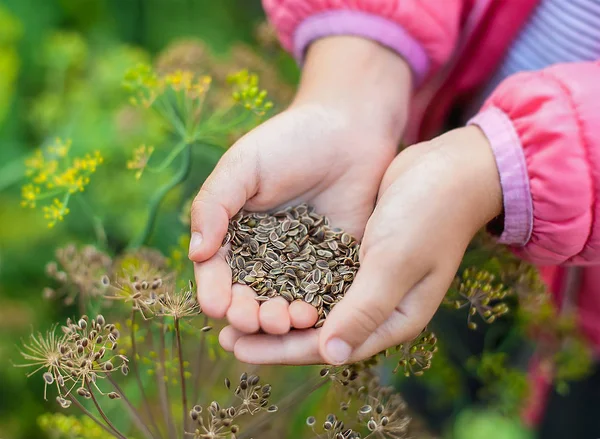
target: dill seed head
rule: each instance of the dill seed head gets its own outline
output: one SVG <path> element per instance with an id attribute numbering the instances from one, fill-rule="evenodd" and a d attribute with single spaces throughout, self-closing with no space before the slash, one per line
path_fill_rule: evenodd
<path id="1" fill-rule="evenodd" d="M 186 290 L 179 293 L 167 292 L 161 297 L 157 305 L 156 315 L 163 316 L 169 316 L 178 319 L 196 316 L 200 313 L 200 309 L 194 294 L 190 290 Z"/>
<path id="2" fill-rule="evenodd" d="M 408 342 L 400 344 L 396 348 L 400 356 L 395 372 L 402 368 L 406 377 L 412 375 L 418 376 L 422 375 L 425 371 L 431 367 L 431 361 L 437 349 L 436 345 L 437 341 L 435 334 L 424 329 L 419 336 Z"/>
<path id="3" fill-rule="evenodd" d="M 106 288 L 102 280 L 111 267 L 112 261 L 110 257 L 93 246 L 87 246 L 79 248 L 74 244 L 69 244 L 55 251 L 56 260 L 46 264 L 46 274 L 58 283 L 57 288 L 44 290 L 44 298 L 63 298 L 66 304 L 72 304 L 78 298 L 84 299 L 101 297 L 104 293 Z"/>
<path id="4" fill-rule="evenodd" d="M 459 278 L 458 276 L 444 301 L 445 304 L 455 309 L 468 308 L 467 319 L 468 328 L 473 330 L 477 329 L 477 323 L 473 321 L 473 317 L 477 315 L 485 322 L 489 324 L 493 323 L 496 319 L 508 313 L 509 309 L 508 305 L 502 301 L 513 292 L 506 288 L 502 283 L 498 282 L 493 274 L 485 270 L 475 269 L 470 268 L 463 271 Z"/>

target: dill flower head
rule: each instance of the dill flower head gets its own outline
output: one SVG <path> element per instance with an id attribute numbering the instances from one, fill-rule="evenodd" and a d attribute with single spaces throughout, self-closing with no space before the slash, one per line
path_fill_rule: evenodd
<path id="1" fill-rule="evenodd" d="M 267 91 L 263 89 L 259 89 L 258 79 L 258 75 L 250 72 L 245 69 L 233 74 L 228 77 L 228 81 L 233 87 L 233 99 L 245 108 L 259 116 L 263 116 L 273 107 L 273 103 L 267 99 Z"/>
<path id="2" fill-rule="evenodd" d="M 27 374 L 28 377 L 33 375 L 44 369 L 43 377 L 44 381 L 44 399 L 47 399 L 47 386 L 55 383 L 60 394 L 64 381 L 62 374 L 65 356 L 67 351 L 66 342 L 66 336 L 56 334 L 55 326 L 44 334 L 40 332 L 32 333 L 29 338 L 29 343 L 24 343 L 22 347 L 21 354 L 26 363 L 14 365 L 17 367 L 36 368 Z"/>
<path id="3" fill-rule="evenodd" d="M 222 407 L 218 402 L 214 401 L 204 410 L 202 406 L 196 405 L 190 411 L 189 416 L 196 425 L 194 433 L 188 433 L 196 439 L 216 439 L 235 438 L 240 431 L 239 426 L 235 423 L 237 419 L 245 415 L 254 415 L 260 412 L 274 413 L 278 410 L 277 406 L 268 404 L 271 393 L 271 388 L 269 384 L 261 385 L 259 376 L 242 373 L 239 380 L 239 384 L 234 388 L 234 394 L 240 402 L 228 407 Z M 230 391 L 232 387 L 229 379 L 225 379 L 225 387 Z"/>
<path id="4" fill-rule="evenodd" d="M 346 427 L 343 421 L 334 414 L 328 414 L 321 427 L 323 431 L 318 432 L 315 427 L 317 422 L 315 417 L 311 416 L 306 419 L 306 424 L 313 429 L 315 433 L 319 438 L 336 439 L 360 439 L 361 437 L 360 433 Z"/>
<path id="5" fill-rule="evenodd" d="M 107 280 L 111 285 L 106 296 L 108 299 L 119 300 L 130 303 L 134 310 L 140 311 L 145 319 L 155 314 L 160 299 L 168 291 L 173 289 L 174 274 L 167 271 L 167 260 L 159 251 L 143 248 L 126 254 L 115 262 L 113 280 Z"/>
<path id="6" fill-rule="evenodd" d="M 154 151 L 154 147 L 150 146 L 142 145 L 135 149 L 133 153 L 133 158 L 127 162 L 127 169 L 134 170 L 136 171 L 135 178 L 139 180 L 147 166 L 151 156 Z"/>
<path id="7" fill-rule="evenodd" d="M 24 207 L 33 208 L 37 207 L 38 203 L 43 202 L 42 210 L 49 227 L 53 227 L 57 222 L 62 221 L 69 212 L 68 204 L 71 197 L 78 192 L 82 192 L 89 183 L 91 175 L 96 172 L 97 167 L 103 163 L 103 158 L 98 151 L 81 157 L 70 157 L 71 141 L 56 138 L 54 143 L 44 148 L 36 150 L 33 155 L 25 160 L 26 169 L 25 174 L 30 181 L 22 187 L 22 200 L 20 204 Z"/>
<path id="8" fill-rule="evenodd" d="M 212 80 L 210 76 L 204 75 L 198 75 L 192 71 L 179 69 L 160 75 L 149 65 L 139 64 L 126 72 L 124 86 L 131 94 L 130 101 L 132 105 L 146 108 L 150 108 L 161 98 L 171 93 L 178 95 L 182 94 L 185 98 L 193 100 L 201 100 L 208 90 Z M 165 102 L 166 106 L 173 105 L 169 102 Z"/>
<path id="9" fill-rule="evenodd" d="M 377 387 L 375 392 L 368 396 L 368 403 L 359 409 L 358 414 L 359 418 L 366 427 L 369 432 L 382 439 L 400 439 L 408 437 L 408 429 L 411 422 L 411 418 L 407 413 L 407 406 L 405 402 L 399 394 L 395 393 L 393 388 L 389 387 Z"/>
<path id="10" fill-rule="evenodd" d="M 248 376 L 248 373 L 243 373 L 240 377 L 239 382 L 234 391 L 235 396 L 241 401 L 238 411 L 240 415 L 246 413 L 253 415 L 265 408 L 269 412 L 277 412 L 277 407 L 273 405 L 269 405 L 269 400 L 271 393 L 271 386 L 267 384 L 261 386 L 259 376 L 255 375 Z"/>
<path id="11" fill-rule="evenodd" d="M 90 319 L 84 314 L 77 322 L 67 319 L 66 325 L 61 328 L 65 336 L 65 344 L 63 349 L 65 353 L 61 367 L 69 374 L 69 380 L 73 383 L 67 394 L 76 386 L 78 395 L 87 398 L 91 397 L 89 385 L 93 385 L 102 394 L 101 390 L 97 386 L 97 379 L 102 378 L 114 371 L 120 370 L 126 376 L 129 371 L 128 359 L 124 356 L 116 353 L 120 334 L 115 325 L 107 323 L 102 315 L 98 315 L 95 319 Z"/>
<path id="12" fill-rule="evenodd" d="M 491 273 L 485 270 L 471 269 L 465 269 L 462 274 L 455 282 L 445 299 L 445 303 L 450 305 L 457 309 L 465 307 L 469 308 L 467 321 L 469 329 L 477 329 L 477 324 L 471 319 L 478 314 L 486 323 L 492 323 L 498 318 L 508 313 L 509 309 L 508 305 L 502 301 L 511 291 L 505 288 L 503 284 L 497 282 L 495 276 Z"/>
<path id="13" fill-rule="evenodd" d="M 156 70 L 159 75 L 165 75 L 180 70 L 189 71 L 197 74 L 204 73 L 209 73 L 214 61 L 210 52 L 204 42 L 200 40 L 190 39 L 183 39 L 174 42 L 167 46 L 161 53 L 156 61 Z"/>
<path id="14" fill-rule="evenodd" d="M 196 316 L 200 313 L 200 308 L 194 293 L 191 289 L 178 292 L 167 291 L 159 296 L 159 300 L 157 306 L 157 310 L 156 314 L 160 316 L 168 316 L 177 319 Z"/>
<path id="15" fill-rule="evenodd" d="M 265 20 L 258 25 L 255 30 L 255 36 L 260 45 L 264 48 L 268 50 L 275 50 L 281 48 L 274 26 L 270 22 Z"/>
<path id="16" fill-rule="evenodd" d="M 110 257 L 93 246 L 87 245 L 79 249 L 73 244 L 69 244 L 64 247 L 57 249 L 55 253 L 56 261 L 51 262 L 46 265 L 46 274 L 56 280 L 59 285 L 57 289 L 46 288 L 44 292 L 45 298 L 52 298 L 56 296 L 64 297 L 65 304 L 70 305 L 78 298 L 83 299 L 103 297 L 108 287 L 105 276 L 109 273 L 112 262 Z"/>
<path id="17" fill-rule="evenodd" d="M 402 368 L 405 376 L 413 375 L 418 376 L 423 375 L 424 371 L 431 367 L 431 361 L 437 349 L 436 345 L 437 341 L 435 334 L 424 329 L 421 334 L 414 339 L 405 343 L 399 345 L 395 348 L 400 356 L 395 372 Z"/>

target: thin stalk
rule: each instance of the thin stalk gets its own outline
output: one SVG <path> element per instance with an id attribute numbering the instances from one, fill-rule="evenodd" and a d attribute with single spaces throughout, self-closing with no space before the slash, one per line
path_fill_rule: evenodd
<path id="1" fill-rule="evenodd" d="M 100 427 L 104 430 L 111 435 L 115 437 L 119 437 L 108 427 L 104 424 L 93 414 L 82 405 L 76 398 L 69 394 L 68 397 L 80 410 Z"/>
<path id="2" fill-rule="evenodd" d="M 179 170 L 169 182 L 157 190 L 149 202 L 149 212 L 147 221 L 145 227 L 139 236 L 132 240 L 128 247 L 130 248 L 137 248 L 145 244 L 149 238 L 153 230 L 160 205 L 167 194 L 175 187 L 186 179 L 191 169 L 191 160 L 192 154 L 191 145 L 187 144 L 186 148 L 182 152 L 182 158 L 180 168 Z"/>
<path id="3" fill-rule="evenodd" d="M 322 379 L 312 386 L 308 383 L 289 394 L 278 404 L 278 412 L 283 412 L 296 405 L 299 403 L 300 398 L 304 399 L 331 381 L 327 379 Z M 273 422 L 267 414 L 249 425 L 238 437 L 238 439 L 249 439 L 258 431 L 267 424 Z"/>
<path id="4" fill-rule="evenodd" d="M 106 415 L 99 404 L 95 397 L 92 389 L 87 380 L 85 380 L 85 385 L 91 396 L 91 398 L 98 411 L 100 415 L 104 420 L 107 423 L 108 427 L 112 429 L 118 438 L 123 439 L 127 439 L 112 423 Z"/>
<path id="5" fill-rule="evenodd" d="M 223 372 L 224 368 L 228 366 L 228 364 L 222 365 L 222 357 L 217 357 L 215 361 L 211 364 L 212 368 L 212 371 L 210 375 L 208 380 L 205 380 L 206 383 L 215 383 L 217 379 Z M 196 401 L 200 401 L 205 400 L 207 396 L 205 392 L 199 392 L 199 397 L 195 398 Z M 207 386 L 205 390 L 210 390 Z"/>
<path id="6" fill-rule="evenodd" d="M 183 423 L 182 425 L 184 435 L 185 432 L 188 416 L 187 396 L 185 378 L 184 368 L 183 361 L 183 353 L 180 330 L 179 319 L 175 317 L 174 321 L 178 352 L 179 363 L 179 367 L 181 386 L 182 399 L 183 409 Z"/>
<path id="7" fill-rule="evenodd" d="M 197 403 L 199 394 L 200 378 L 202 375 L 202 369 L 204 350 L 207 334 L 206 332 L 202 332 L 198 350 L 196 354 L 196 362 L 195 360 L 193 375 L 194 373 L 193 382 L 193 403 Z M 208 318 L 204 315 L 204 320 L 203 327 L 208 326 Z"/>
<path id="8" fill-rule="evenodd" d="M 147 167 L 146 169 L 151 172 L 155 173 L 159 173 L 163 171 L 168 168 L 179 154 L 184 150 L 187 145 L 186 140 L 181 140 L 171 151 L 165 159 L 156 167 Z"/>
<path id="9" fill-rule="evenodd" d="M 163 374 L 162 378 L 157 376 L 159 388 L 161 392 L 161 399 L 163 403 L 163 410 L 166 421 L 171 437 L 176 438 L 177 435 L 172 416 L 167 383 L 165 379 L 166 377 L 168 379 L 166 368 L 165 354 L 166 348 L 164 333 L 164 318 L 160 328 L 160 357 L 161 367 Z"/>
<path id="10" fill-rule="evenodd" d="M 107 374 L 108 381 L 109 381 L 115 390 L 120 396 L 125 403 L 131 416 L 133 421 L 138 429 L 143 433 L 146 438 L 151 438 L 156 439 L 160 437 L 160 434 L 156 435 L 151 432 L 146 425 L 139 412 L 135 408 L 117 383 L 110 374 Z"/>
<path id="11" fill-rule="evenodd" d="M 160 431 L 152 414 L 147 396 L 144 389 L 141 379 L 137 362 L 137 346 L 135 338 L 136 337 L 135 328 L 136 309 L 132 309 L 131 318 L 131 336 L 132 352 L 131 367 L 136 379 L 137 385 L 141 394 L 145 412 L 152 425 L 154 432 L 154 436 L 160 436 L 159 431 Z"/>
<path id="12" fill-rule="evenodd" d="M 102 221 L 99 216 L 94 213 L 91 207 L 84 197 L 80 196 L 77 199 L 82 209 L 89 218 L 91 222 L 96 236 L 96 240 L 99 247 L 103 249 L 107 249 L 107 235 Z"/>

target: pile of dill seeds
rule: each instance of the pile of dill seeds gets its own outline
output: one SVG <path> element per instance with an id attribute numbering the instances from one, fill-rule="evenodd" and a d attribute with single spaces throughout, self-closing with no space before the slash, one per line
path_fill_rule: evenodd
<path id="1" fill-rule="evenodd" d="M 315 327 L 321 327 L 331 309 L 344 295 L 353 281 L 359 266 L 359 244 L 357 240 L 339 228 L 332 228 L 327 218 L 317 213 L 310 207 L 304 204 L 281 210 L 272 214 L 241 212 L 231 219 L 223 245 L 231 244 L 231 250 L 227 256 L 227 261 L 233 271 L 233 282 L 248 285 L 257 293 L 257 300 L 264 301 L 280 296 L 291 302 L 295 300 L 303 300 L 318 309 L 319 319 Z"/>

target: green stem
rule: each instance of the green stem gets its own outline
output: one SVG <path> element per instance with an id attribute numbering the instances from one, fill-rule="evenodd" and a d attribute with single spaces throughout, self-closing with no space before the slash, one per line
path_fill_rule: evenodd
<path id="1" fill-rule="evenodd" d="M 119 437 L 108 427 L 104 424 L 94 415 L 81 404 L 76 398 L 69 394 L 68 397 L 80 410 L 100 427 L 112 436 Z"/>
<path id="2" fill-rule="evenodd" d="M 196 356 L 196 361 L 194 365 L 193 374 L 193 398 L 192 403 L 197 403 L 198 402 L 200 383 L 200 377 L 202 376 L 203 368 L 203 362 L 205 346 L 207 336 L 207 332 L 201 332 L 201 338 Z M 204 320 L 203 326 L 208 326 L 208 319 L 205 315 Z"/>
<path id="3" fill-rule="evenodd" d="M 131 318 L 131 338 L 132 350 L 131 367 L 136 379 L 137 385 L 141 395 L 146 416 L 150 419 L 154 432 L 153 437 L 160 437 L 159 431 L 160 431 L 152 414 L 146 393 L 143 386 L 140 375 L 137 358 L 138 355 L 137 350 L 135 326 L 136 324 L 135 319 L 136 315 L 136 311 L 132 309 Z"/>
<path id="4" fill-rule="evenodd" d="M 186 129 L 181 120 L 181 119 L 174 110 L 170 102 L 165 102 L 161 99 L 158 99 L 155 103 L 154 107 L 159 114 L 174 126 L 176 130 L 182 137 L 186 137 Z"/>
<path id="5" fill-rule="evenodd" d="M 168 387 L 168 375 L 166 367 L 166 345 L 164 333 L 165 329 L 164 317 L 160 326 L 160 362 L 162 373 L 162 378 L 157 374 L 158 383 L 161 394 L 161 400 L 163 404 L 163 414 L 165 418 L 168 430 L 169 430 L 171 437 L 176 438 L 177 436 L 176 430 L 173 422 Z"/>
<path id="6" fill-rule="evenodd" d="M 183 424 L 182 422 L 183 435 L 185 435 L 186 428 L 188 416 L 188 407 L 186 385 L 184 366 L 183 357 L 183 352 L 181 338 L 181 334 L 179 322 L 179 318 L 175 318 L 174 322 L 176 337 L 178 353 L 179 365 L 181 388 L 183 411 Z"/>
<path id="7" fill-rule="evenodd" d="M 188 146 L 188 142 L 185 140 L 181 140 L 181 142 L 176 145 L 171 151 L 167 157 L 161 162 L 159 166 L 155 167 L 146 167 L 146 171 L 147 170 L 154 173 L 158 173 L 163 171 L 169 167 L 178 155 Z"/>
<path id="8" fill-rule="evenodd" d="M 91 221 L 94 230 L 96 235 L 96 239 L 98 247 L 102 249 L 107 249 L 107 235 L 102 221 L 99 216 L 96 215 L 91 207 L 84 197 L 78 195 L 77 199 L 82 209 Z"/>
<path id="9" fill-rule="evenodd" d="M 116 381 L 115 381 L 110 374 L 107 374 L 108 381 L 109 381 L 117 393 L 118 393 L 125 404 L 131 416 L 132 420 L 138 429 L 143 432 L 145 438 L 150 439 L 156 439 L 160 437 L 160 435 L 156 435 L 151 432 L 146 425 L 140 414 L 127 397 Z M 154 422 L 153 417 L 152 420 L 151 422 Z"/>
<path id="10" fill-rule="evenodd" d="M 86 378 L 85 384 L 91 396 L 91 398 L 98 411 L 100 415 L 111 429 L 112 429 L 118 438 L 123 439 L 127 439 L 112 423 L 106 415 L 99 404 L 88 381 Z"/>
<path id="11" fill-rule="evenodd" d="M 192 154 L 191 145 L 187 144 L 185 149 L 183 150 L 181 164 L 179 170 L 169 182 L 157 190 L 149 202 L 149 209 L 148 218 L 145 227 L 138 237 L 133 239 L 127 247 L 131 249 L 138 248 L 145 244 L 149 238 L 153 230 L 160 205 L 167 194 L 175 187 L 186 179 L 191 169 L 191 160 Z"/>

